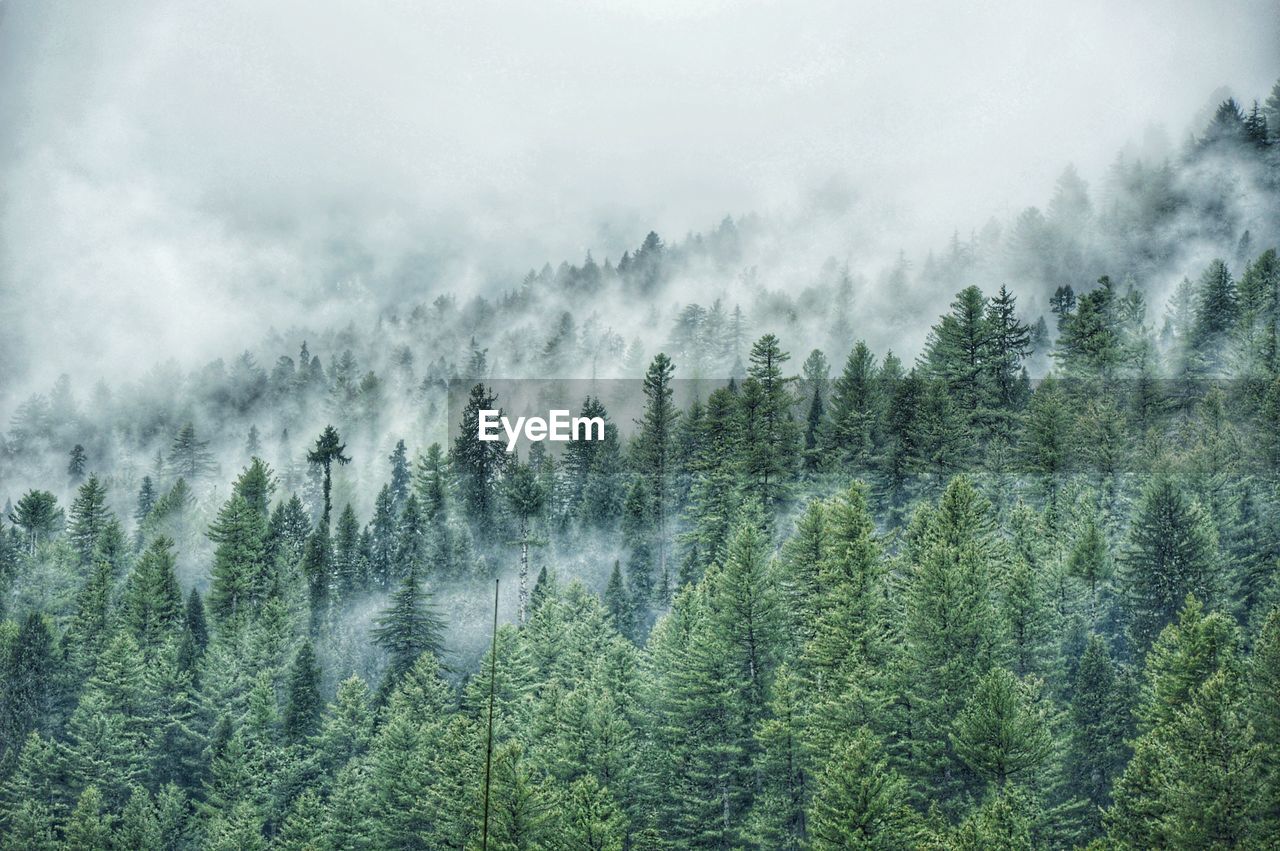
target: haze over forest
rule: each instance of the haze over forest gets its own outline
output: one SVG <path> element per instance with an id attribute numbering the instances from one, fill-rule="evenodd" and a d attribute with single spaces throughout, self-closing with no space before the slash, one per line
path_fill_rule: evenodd
<path id="1" fill-rule="evenodd" d="M 0 36 L 0 166 L 5 176 L 0 202 L 0 283 L 11 318 L 0 353 L 9 387 L 46 389 L 61 372 L 75 371 L 87 388 L 100 377 L 135 377 L 170 356 L 187 368 L 257 348 L 265 331 L 369 323 L 375 311 L 443 292 L 492 295 L 515 286 L 529 267 L 619 256 L 653 230 L 670 243 L 712 228 L 725 216 L 764 216 L 770 236 L 742 262 L 761 265 L 768 288 L 803 288 L 831 256 L 874 284 L 903 250 L 914 270 L 956 232 L 966 240 L 994 218 L 1007 229 L 1028 205 L 1044 210 L 1062 168 L 1073 162 L 1101 207 L 1116 155 L 1156 162 L 1180 149 L 1229 91 L 1246 104 L 1270 89 L 1280 28 L 1266 0 L 1236 4 L 1230 16 L 1199 2 L 1155 2 L 1121 9 L 1101 1 L 1035 8 L 1010 1 L 949 10 L 933 4 L 636 3 L 620 0 L 583 11 L 569 2 L 516 11 L 482 3 L 451 11 L 385 3 L 376 12 L 299 4 L 123 3 L 101 10 L 6 2 Z M 917 348 L 933 310 L 923 308 L 911 325 L 876 343 Z M 706 282 L 681 280 L 669 301 L 703 300 Z M 938 303 L 953 292 L 942 283 L 927 295 Z M 654 328 L 650 348 L 656 350 L 666 329 Z M 718 285 L 734 288 L 736 268 Z"/>
<path id="2" fill-rule="evenodd" d="M 0 849 L 594 849 L 1019 849 L 1272 848 L 1280 839 L 1280 20 L 1272 2 L 1078 3 L 1040 8 L 1005 0 L 950 10 L 931 3 L 550 1 L 532 7 L 131 2 L 104 6 L 0 3 Z M 606 420 L 604 439 L 504 446 L 476 439 L 480 410 L 545 414 L 548 407 Z"/>

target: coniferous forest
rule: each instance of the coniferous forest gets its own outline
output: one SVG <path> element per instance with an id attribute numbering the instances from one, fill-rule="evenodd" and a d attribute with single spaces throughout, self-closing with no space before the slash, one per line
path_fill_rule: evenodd
<path id="1" fill-rule="evenodd" d="M 1177 849 L 1280 848 L 1280 84 L 1248 107 L 1229 100 L 1161 162 L 1120 156 L 1097 188 L 1067 168 L 1047 203 L 874 273 L 834 258 L 776 285 L 761 251 L 774 223 L 750 214 L 674 241 L 652 232 L 620 257 L 548 264 L 490 294 L 430 288 L 375 315 L 227 341 L 226 358 L 191 368 L 159 351 L 139 379 L 91 382 L 71 372 L 19 399 L 5 389 L 11 415 L 0 446 L 0 849 L 591 849 Z M 607 421 L 604 439 L 505 446 L 476 438 L 477 412 L 504 406 L 495 380 L 565 378 L 630 388 L 638 414 L 620 414 L 591 391 L 562 403 Z M 692 279 L 720 281 L 705 301 L 687 297 Z"/>

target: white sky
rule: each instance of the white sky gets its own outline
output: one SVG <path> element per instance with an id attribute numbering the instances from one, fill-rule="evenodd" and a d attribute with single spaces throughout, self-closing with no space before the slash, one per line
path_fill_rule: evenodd
<path id="1" fill-rule="evenodd" d="M 748 210 L 790 215 L 820 203 L 877 223 L 887 244 L 917 252 L 1029 204 L 1044 204 L 1057 174 L 1071 160 L 1094 185 L 1118 150 L 1157 123 L 1176 144 L 1220 85 L 1244 99 L 1264 97 L 1280 72 L 1280 11 L 1275 0 L 1039 3 L 1016 0 L 857 2 L 688 0 L 506 3 L 134 2 L 103 4 L 0 0 L 0 352 L 11 377 L 41 360 L 70 369 L 76 350 L 101 345 L 111 369 L 145 366 L 162 357 L 233 355 L 267 319 L 307 318 L 317 289 L 357 270 L 369 278 L 448 274 L 463 288 L 490 274 L 633 246 L 650 227 L 673 239 Z"/>

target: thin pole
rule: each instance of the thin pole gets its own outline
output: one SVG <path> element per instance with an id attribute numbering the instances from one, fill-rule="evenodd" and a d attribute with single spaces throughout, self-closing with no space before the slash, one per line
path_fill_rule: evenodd
<path id="1" fill-rule="evenodd" d="M 488 722 L 483 807 L 482 850 L 487 851 L 488 845 L 490 792 L 491 786 L 491 764 L 493 748 L 493 721 L 496 675 L 496 635 L 498 620 L 499 580 L 495 579 L 495 589 L 493 630 L 491 654 L 491 675 L 488 710 Z"/>

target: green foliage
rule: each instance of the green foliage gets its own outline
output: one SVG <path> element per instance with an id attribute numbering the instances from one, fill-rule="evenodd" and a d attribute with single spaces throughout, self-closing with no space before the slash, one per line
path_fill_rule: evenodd
<path id="1" fill-rule="evenodd" d="M 862 728 L 831 752 L 817 780 L 817 786 L 809 814 L 811 842 L 809 847 L 830 851 L 850 849 L 896 849 L 913 847 L 916 817 L 905 804 L 906 783 L 889 765 L 881 747 L 872 734 Z"/>
<path id="2" fill-rule="evenodd" d="M 424 653 L 429 653 L 437 657 L 443 652 L 443 625 L 431 602 L 431 598 L 414 575 L 410 574 L 403 579 L 399 589 L 393 594 L 390 607 L 380 616 L 372 633 L 373 641 L 388 654 L 388 663 L 383 683 L 384 693 L 390 690 Z"/>
<path id="3" fill-rule="evenodd" d="M 1021 680 L 1007 670 L 995 667 L 981 680 L 957 720 L 951 739 L 957 755 L 978 774 L 1002 787 L 1012 778 L 1020 776 L 1044 763 L 1052 749 L 1047 709 L 1040 698 L 1041 683 Z"/>

